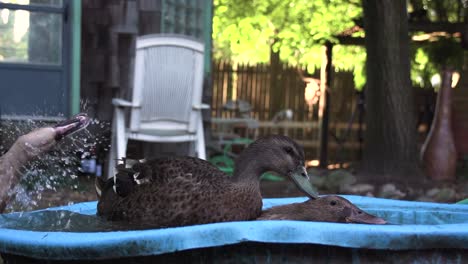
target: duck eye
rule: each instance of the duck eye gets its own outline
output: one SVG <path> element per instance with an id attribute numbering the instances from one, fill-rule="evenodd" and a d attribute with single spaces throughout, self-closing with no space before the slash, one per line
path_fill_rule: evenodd
<path id="1" fill-rule="evenodd" d="M 330 205 L 334 206 L 338 203 L 337 202 L 333 200 L 333 201 L 330 202 Z"/>
<path id="2" fill-rule="evenodd" d="M 284 151 L 289 154 L 293 154 L 293 149 L 290 147 L 288 146 L 284 148 Z"/>

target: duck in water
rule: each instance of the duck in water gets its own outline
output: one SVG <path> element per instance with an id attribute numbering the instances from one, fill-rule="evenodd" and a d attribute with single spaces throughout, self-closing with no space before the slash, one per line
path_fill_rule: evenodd
<path id="1" fill-rule="evenodd" d="M 363 211 L 346 199 L 335 195 L 328 195 L 326 196 L 322 196 L 316 199 L 310 199 L 302 203 L 296 203 L 278 206 L 273 207 L 262 212 L 261 216 L 256 219 L 258 220 L 288 220 L 311 221 L 347 223 L 380 224 L 387 224 L 384 219 L 371 215 Z"/>
<path id="2" fill-rule="evenodd" d="M 7 204 L 10 199 L 9 190 L 12 190 L 19 181 L 22 175 L 21 168 L 33 159 L 46 152 L 52 148 L 60 139 L 86 127 L 89 123 L 89 118 L 84 114 L 78 114 L 72 118 L 64 121 L 52 127 L 47 127 L 41 128 L 19 137 L 8 151 L 4 155 L 0 157 L 0 214 L 4 210 Z"/>
<path id="3" fill-rule="evenodd" d="M 272 136 L 259 139 L 248 146 L 236 160 L 233 176 L 229 176 L 205 160 L 189 157 L 176 157 L 134 162 L 134 164 L 123 164 L 118 166 L 116 176 L 106 182 L 97 181 L 97 189 L 100 196 L 98 204 L 98 215 L 113 221 L 121 221 L 147 228 L 180 226 L 218 222 L 233 221 L 254 220 L 260 216 L 262 208 L 262 197 L 260 191 L 260 176 L 264 173 L 270 171 L 286 176 L 293 180 L 300 189 L 311 198 L 317 198 L 317 194 L 308 179 L 304 164 L 304 153 L 302 148 L 293 140 L 285 136 Z"/>

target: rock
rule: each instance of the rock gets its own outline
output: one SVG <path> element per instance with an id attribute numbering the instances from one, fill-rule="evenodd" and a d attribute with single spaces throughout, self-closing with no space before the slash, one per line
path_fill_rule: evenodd
<path id="1" fill-rule="evenodd" d="M 312 175 L 319 176 L 323 174 L 322 170 L 318 168 L 314 167 L 309 167 L 308 166 L 307 171 L 310 177 L 310 175 Z"/>
<path id="2" fill-rule="evenodd" d="M 440 190 L 439 188 L 431 188 L 433 189 L 429 189 L 426 193 L 426 196 L 430 197 L 434 197 L 438 192 L 439 194 Z"/>
<path id="3" fill-rule="evenodd" d="M 456 191 L 451 188 L 445 187 L 443 188 L 433 188 L 427 191 L 425 195 L 426 196 L 433 201 L 440 202 L 452 202 L 456 200 L 456 195 L 457 197 Z"/>
<path id="4" fill-rule="evenodd" d="M 463 194 L 464 192 L 464 196 L 468 197 L 468 181 L 467 181 L 463 183 L 462 182 L 462 187 L 460 189 Z"/>
<path id="5" fill-rule="evenodd" d="M 425 202 L 433 202 L 435 201 L 431 198 L 427 196 L 422 196 L 420 198 L 419 196 L 416 200 L 418 201 Z"/>
<path id="6" fill-rule="evenodd" d="M 324 187 L 324 183 L 325 179 L 324 177 L 316 176 L 310 176 L 309 174 L 311 184 L 317 188 L 323 189 Z"/>
<path id="7" fill-rule="evenodd" d="M 319 169 L 313 168 L 307 168 L 307 172 L 309 176 L 310 180 L 310 181 L 315 187 L 322 188 L 324 187 L 325 177 L 326 176 L 321 176 L 321 173 Z"/>
<path id="8" fill-rule="evenodd" d="M 372 193 L 375 191 L 375 187 L 373 185 L 369 184 L 364 184 L 358 184 L 347 186 L 346 185 L 343 191 L 348 193 L 357 194 L 363 194 Z"/>
<path id="9" fill-rule="evenodd" d="M 326 176 L 324 181 L 323 183 L 324 187 L 333 192 L 338 192 L 338 191 L 342 192 L 352 184 L 356 182 L 356 178 L 349 172 L 345 170 L 335 170 L 330 173 L 330 174 Z"/>
<path id="10" fill-rule="evenodd" d="M 379 195 L 379 197 L 385 198 L 396 199 L 400 199 L 406 196 L 407 195 L 403 192 L 397 189 L 395 185 L 391 183 L 387 183 L 389 184 L 384 184 L 381 188 Z"/>

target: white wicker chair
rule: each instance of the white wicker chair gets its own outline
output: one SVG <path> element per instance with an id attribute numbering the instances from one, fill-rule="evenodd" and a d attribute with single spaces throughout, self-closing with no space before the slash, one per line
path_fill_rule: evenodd
<path id="1" fill-rule="evenodd" d="M 115 108 L 114 112 L 113 129 L 107 177 L 112 177 L 116 160 L 126 156 L 127 143 L 129 139 L 150 142 L 194 142 L 198 158 L 206 159 L 205 144 L 202 121 L 201 110 L 209 108 L 209 106 L 201 103 L 203 81 L 204 45 L 197 41 L 187 37 L 174 35 L 155 34 L 139 37 L 136 42 L 136 53 L 132 102 L 114 98 L 112 102 Z M 130 109 L 130 121 L 125 121 L 125 109 Z"/>

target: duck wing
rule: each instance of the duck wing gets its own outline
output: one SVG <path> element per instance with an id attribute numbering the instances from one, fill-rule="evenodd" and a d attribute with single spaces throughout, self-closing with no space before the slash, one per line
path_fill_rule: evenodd
<path id="1" fill-rule="evenodd" d="M 151 182 L 158 184 L 166 184 L 175 181 L 193 181 L 194 183 L 211 184 L 223 183 L 229 180 L 229 176 L 210 163 L 204 160 L 192 157 L 169 157 L 167 158 L 162 158 L 148 161 L 137 166 L 141 166 L 140 170 L 144 170 L 143 177 L 148 177 L 150 173 Z"/>
<path id="2" fill-rule="evenodd" d="M 228 175 L 224 173 L 207 161 L 196 158 L 188 157 L 169 157 L 150 160 L 138 160 L 124 159 L 124 163 L 116 166 L 115 180 L 112 178 L 104 182 L 100 181 L 96 185 L 99 198 L 102 192 L 114 191 L 120 197 L 125 197 L 133 191 L 138 186 L 143 185 L 154 184 L 160 186 L 164 186 L 170 183 L 181 184 L 192 184 L 196 185 L 205 184 L 213 187 L 225 185 L 226 181 L 229 181 Z"/>
<path id="3" fill-rule="evenodd" d="M 232 183 L 228 176 L 206 161 L 195 158 L 185 157 L 176 157 L 145 161 L 133 169 L 140 172 L 141 177 L 152 179 L 142 184 L 133 186 L 133 190 L 124 197 L 120 197 L 109 207 L 113 208 L 100 214 L 111 220 L 121 220 L 139 225 L 160 227 L 169 226 L 178 226 L 216 222 L 254 219 L 260 214 L 262 202 L 258 187 L 252 186 L 240 187 Z"/>

